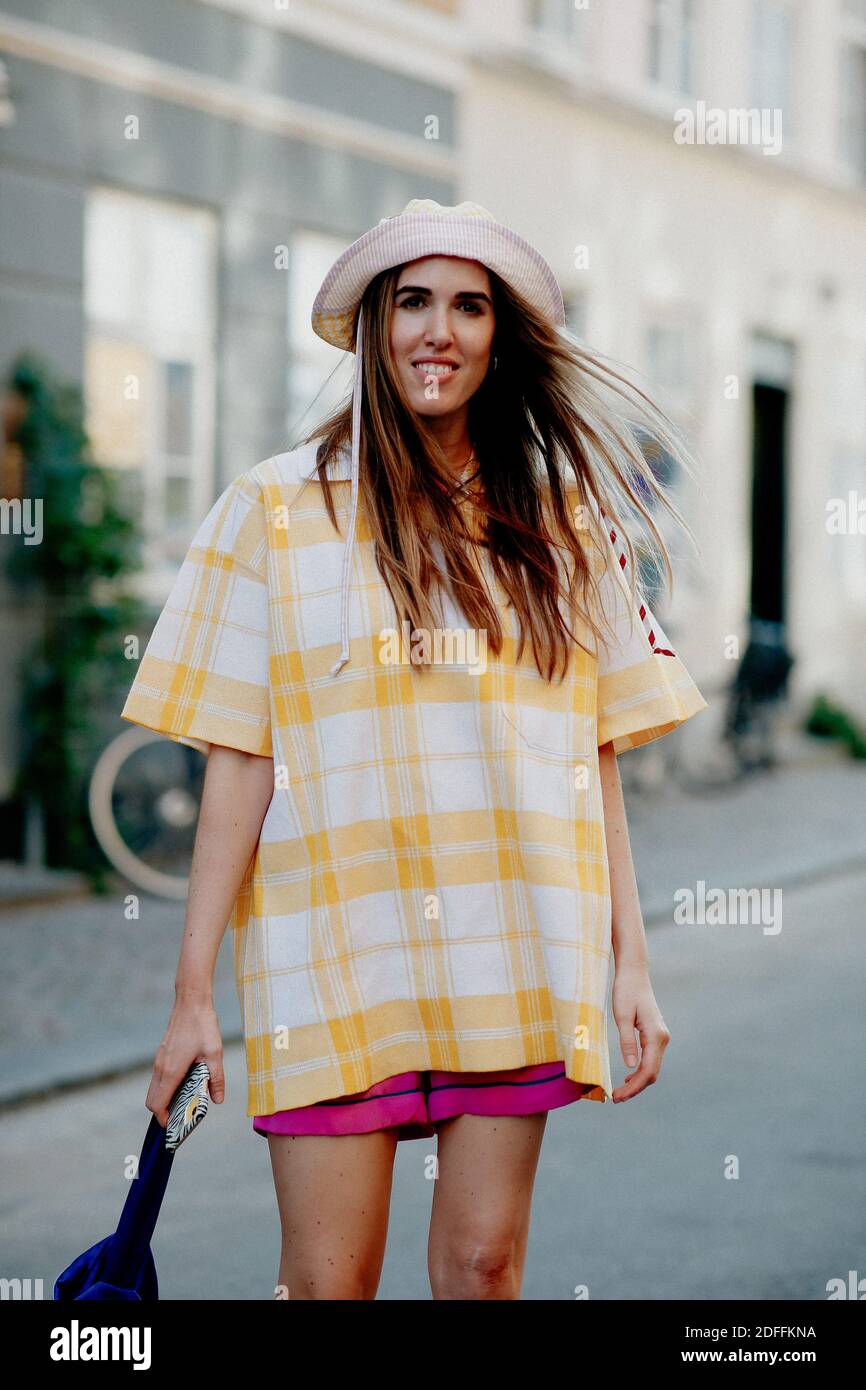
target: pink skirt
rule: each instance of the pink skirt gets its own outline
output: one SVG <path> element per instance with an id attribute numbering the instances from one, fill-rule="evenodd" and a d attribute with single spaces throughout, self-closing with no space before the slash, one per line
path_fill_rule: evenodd
<path id="1" fill-rule="evenodd" d="M 435 1136 L 435 1123 L 462 1114 L 497 1116 L 531 1114 L 557 1108 L 580 1099 L 593 1086 L 568 1079 L 562 1061 L 491 1072 L 413 1071 L 399 1074 L 377 1083 L 362 1092 L 253 1118 L 254 1131 L 263 1135 L 338 1135 L 366 1133 L 381 1129 L 397 1129 L 397 1140 Z"/>

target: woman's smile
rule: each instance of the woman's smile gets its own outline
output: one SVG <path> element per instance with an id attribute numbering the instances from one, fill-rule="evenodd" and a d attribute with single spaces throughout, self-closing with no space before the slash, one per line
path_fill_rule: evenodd
<path id="1" fill-rule="evenodd" d="M 424 359 L 413 360 L 412 366 L 424 379 L 432 375 L 442 382 L 455 374 L 459 369 L 458 364 L 437 359 Z"/>

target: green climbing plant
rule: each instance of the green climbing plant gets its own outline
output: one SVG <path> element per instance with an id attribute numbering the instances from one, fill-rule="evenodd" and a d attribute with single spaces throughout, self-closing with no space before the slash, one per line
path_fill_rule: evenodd
<path id="1" fill-rule="evenodd" d="M 84 424 L 81 388 L 58 381 L 44 358 L 24 352 L 14 361 L 6 385 L 7 396 L 16 402 L 15 442 L 22 458 L 22 498 L 41 503 L 41 541 L 29 545 L 22 534 L 7 537 L 7 574 L 34 598 L 42 632 L 19 672 L 21 753 L 14 792 L 21 805 L 41 807 L 47 864 L 83 870 L 99 889 L 104 861 L 90 829 L 86 803 L 89 774 L 107 719 L 117 710 L 115 694 L 128 684 L 128 664 L 124 656 L 124 637 L 135 630 L 140 605 L 123 590 L 123 581 L 140 567 L 140 536 L 123 494 L 121 475 L 94 462 Z"/>

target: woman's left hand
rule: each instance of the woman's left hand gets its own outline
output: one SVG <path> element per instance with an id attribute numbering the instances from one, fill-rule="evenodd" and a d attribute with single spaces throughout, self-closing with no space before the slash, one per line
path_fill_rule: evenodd
<path id="1" fill-rule="evenodd" d="M 664 1053 L 671 1038 L 656 1001 L 647 969 L 643 966 L 624 965 L 616 966 L 612 996 L 612 1011 L 619 1033 L 622 1056 L 627 1067 L 635 1066 L 638 1060 L 638 1046 L 635 1040 L 635 1030 L 640 1040 L 640 1065 L 611 1095 L 615 1103 L 633 1098 L 648 1086 L 655 1083 L 660 1072 Z"/>

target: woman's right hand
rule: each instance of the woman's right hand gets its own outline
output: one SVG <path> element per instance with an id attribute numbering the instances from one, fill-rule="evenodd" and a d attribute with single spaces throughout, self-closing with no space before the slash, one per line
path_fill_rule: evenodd
<path id="1" fill-rule="evenodd" d="M 218 1018 L 212 1002 L 184 999 L 178 999 L 175 1004 L 167 1029 L 157 1051 L 145 1105 L 156 1117 L 163 1128 L 167 1127 L 169 1103 L 194 1062 L 205 1061 L 210 1074 L 209 1093 L 214 1103 L 223 1103 L 225 1091 L 222 1044 Z"/>

